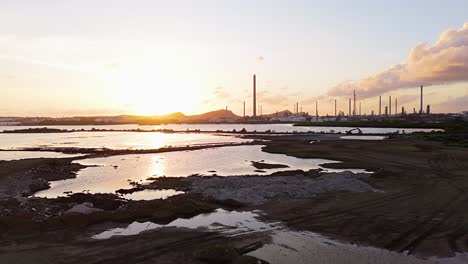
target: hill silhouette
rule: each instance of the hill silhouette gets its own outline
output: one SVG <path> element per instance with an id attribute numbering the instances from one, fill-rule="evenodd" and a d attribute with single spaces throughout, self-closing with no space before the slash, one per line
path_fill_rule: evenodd
<path id="1" fill-rule="evenodd" d="M 237 119 L 241 117 L 239 116 L 238 116 L 231 111 L 229 110 L 220 109 L 222 110 L 218 110 L 212 111 L 197 115 L 187 116 L 186 119 L 193 120 L 199 120 L 218 119 Z"/>

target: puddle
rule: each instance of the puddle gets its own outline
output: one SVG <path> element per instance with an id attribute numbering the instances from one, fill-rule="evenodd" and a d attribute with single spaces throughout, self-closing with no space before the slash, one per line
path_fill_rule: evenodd
<path id="1" fill-rule="evenodd" d="M 105 231 L 92 237 L 94 239 L 107 239 L 116 236 L 127 236 L 136 235 L 146 231 L 169 227 L 174 227 L 194 229 L 203 229 L 220 232 L 229 236 L 233 236 L 260 231 L 265 231 L 274 229 L 278 227 L 278 223 L 265 223 L 258 220 L 260 211 L 249 212 L 251 211 L 240 212 L 234 211 L 228 211 L 221 209 L 217 209 L 214 213 L 202 214 L 189 219 L 184 219 L 180 218 L 166 225 L 162 225 L 149 222 L 134 222 L 125 228 L 116 228 Z"/>
<path id="2" fill-rule="evenodd" d="M 143 232 L 159 230 L 172 227 L 195 229 L 200 229 L 219 232 L 227 237 L 263 232 L 271 236 L 271 242 L 247 254 L 267 261 L 272 264 L 291 263 L 311 263 L 311 259 L 315 263 L 380 263 L 387 264 L 400 263 L 409 264 L 440 263 L 381 249 L 340 242 L 330 239 L 316 233 L 304 231 L 292 231 L 279 222 L 267 223 L 258 219 L 262 211 L 250 211 L 240 212 L 217 209 L 214 213 L 202 214 L 189 219 L 178 219 L 166 225 L 161 225 L 150 222 L 134 222 L 124 228 L 114 228 L 92 236 L 93 239 L 108 239 L 112 237 L 137 235 Z"/>
<path id="3" fill-rule="evenodd" d="M 368 171 L 365 169 L 339 169 L 327 168 L 323 168 L 322 172 L 325 173 L 336 173 L 345 171 L 349 171 L 355 174 L 364 173 L 372 174 L 373 173 L 372 171 Z"/>
<path id="4" fill-rule="evenodd" d="M 121 195 L 122 198 L 132 200 L 146 200 L 161 199 L 165 199 L 171 196 L 174 196 L 179 194 L 183 194 L 184 192 L 171 189 L 165 189 L 161 190 L 144 190 L 136 192 L 129 194 Z"/>
<path id="5" fill-rule="evenodd" d="M 397 263 L 412 264 L 435 263 L 433 262 L 402 254 L 372 247 L 359 246 L 354 244 L 342 243 L 311 232 L 300 232 L 284 229 L 272 231 L 272 242 L 248 254 L 249 255 L 265 260 L 272 264 L 291 263 L 302 264 L 311 263 L 311 259 L 315 263 L 325 263 L 336 264 L 340 263 L 353 264 L 369 263 L 390 264 Z"/>
<path id="6" fill-rule="evenodd" d="M 385 136 L 367 136 L 363 135 L 361 136 L 341 136 L 340 139 L 353 140 L 383 140 L 388 138 Z"/>
<path id="7" fill-rule="evenodd" d="M 433 263 L 446 264 L 464 264 L 468 263 L 468 253 L 455 253 L 457 254 L 453 257 L 442 258 L 438 257 L 432 257 L 429 259 L 435 262 Z"/>
<path id="8" fill-rule="evenodd" d="M 307 170 L 320 168 L 320 164 L 337 162 L 323 159 L 301 159 L 280 154 L 272 154 L 261 151 L 261 146 L 240 146 L 226 147 L 188 151 L 162 153 L 158 154 L 126 155 L 82 160 L 78 162 L 85 165 L 101 165 L 97 167 L 88 167 L 78 172 L 77 178 L 51 182 L 51 188 L 38 192 L 33 196 L 52 198 L 63 196 L 65 192 L 82 192 L 86 190 L 92 193 L 113 193 L 117 190 L 131 188 L 130 181 L 144 183 L 149 177 L 161 177 L 165 176 L 184 177 L 196 174 L 209 176 L 214 175 L 226 176 L 241 175 L 266 175 L 274 172 L 288 170 Z M 280 168 L 257 171 L 250 161 L 262 160 L 266 163 L 289 165 L 289 168 Z"/>
<path id="9" fill-rule="evenodd" d="M 0 151 L 0 160 L 8 161 L 24 159 L 43 158 L 65 158 L 83 156 L 82 154 L 66 154 L 58 152 L 49 152 L 23 151 Z"/>

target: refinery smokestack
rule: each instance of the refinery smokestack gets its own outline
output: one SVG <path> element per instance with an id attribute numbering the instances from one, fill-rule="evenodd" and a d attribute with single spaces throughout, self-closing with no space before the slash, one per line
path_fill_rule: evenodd
<path id="1" fill-rule="evenodd" d="M 420 92 L 420 114 L 423 114 L 423 85 L 421 85 Z"/>
<path id="2" fill-rule="evenodd" d="M 390 116 L 392 112 L 391 109 L 391 104 L 392 106 L 391 100 L 391 96 L 389 96 L 389 111 L 388 115 Z"/>
<path id="3" fill-rule="evenodd" d="M 334 108 L 335 112 L 334 110 L 335 114 L 335 118 L 337 115 L 337 101 L 335 98 L 335 110 Z"/>
<path id="4" fill-rule="evenodd" d="M 243 103 L 243 116 L 245 119 L 245 100 Z"/>
<path id="5" fill-rule="evenodd" d="M 316 117 L 318 117 L 318 101 L 316 101 Z"/>
<path id="6" fill-rule="evenodd" d="M 349 112 L 348 116 L 351 117 L 351 98 L 349 98 Z"/>
<path id="7" fill-rule="evenodd" d="M 398 115 L 398 102 L 396 97 L 395 100 L 395 115 Z"/>
<path id="8" fill-rule="evenodd" d="M 383 115 L 382 114 L 382 106 L 381 108 L 382 105 L 381 96 L 379 96 L 379 116 Z"/>
<path id="9" fill-rule="evenodd" d="M 353 115 L 354 117 L 357 113 L 356 112 L 356 93 L 354 89 L 353 94 L 353 101 L 354 99 L 353 104 Z"/>
<path id="10" fill-rule="evenodd" d="M 256 106 L 257 108 L 256 103 L 256 76 L 254 73 L 253 78 L 253 117 L 256 117 Z"/>

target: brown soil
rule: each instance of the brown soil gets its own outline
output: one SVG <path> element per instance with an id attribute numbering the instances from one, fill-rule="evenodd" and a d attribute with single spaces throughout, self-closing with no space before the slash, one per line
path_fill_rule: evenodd
<path id="1" fill-rule="evenodd" d="M 217 208 L 243 210 L 260 209 L 266 212 L 265 220 L 280 220 L 293 229 L 308 230 L 359 244 L 370 245 L 423 256 L 450 256 L 457 252 L 468 252 L 468 212 L 464 207 L 468 202 L 468 153 L 466 149 L 446 146 L 438 143 L 400 137 L 381 141 L 323 140 L 310 144 L 311 138 L 299 136 L 265 142 L 264 151 L 285 154 L 301 158 L 319 158 L 343 161 L 325 166 L 332 168 L 364 168 L 376 172 L 365 181 L 383 192 L 337 192 L 320 194 L 311 198 L 284 197 L 273 199 L 262 205 L 243 205 L 234 201 L 220 201 L 213 198 L 192 194 L 179 195 L 168 199 L 138 202 L 121 201 L 117 196 L 80 194 L 60 199 L 28 199 L 19 197 L 32 191 L 31 182 L 71 177 L 76 169 L 69 163 L 74 159 L 62 159 L 56 164 L 45 159 L 0 162 L 0 194 L 3 198 L 0 204 L 0 263 L 233 263 L 253 245 L 257 246 L 268 241 L 268 237 L 258 233 L 237 237 L 224 237 L 216 233 L 173 229 L 166 229 L 133 236 L 97 241 L 88 239 L 91 235 L 113 226 L 138 220 L 164 223 L 179 217 L 188 217 Z M 74 217 L 61 214 L 73 205 L 88 202 L 105 211 Z M 190 188 L 190 184 L 178 179 L 169 179 L 161 183 L 166 188 Z M 296 172 L 305 175 L 310 174 L 316 178 L 318 172 Z M 291 171 L 277 174 L 282 175 L 295 172 Z"/>
<path id="2" fill-rule="evenodd" d="M 462 148 L 450 147 L 437 143 L 406 138 L 396 138 L 383 141 L 327 141 L 311 144 L 307 141 L 294 141 L 272 142 L 263 148 L 265 152 L 280 153 L 302 158 L 323 158 L 343 161 L 343 163 L 326 165 L 335 168 L 365 168 L 377 172 L 367 180 L 372 186 L 385 191 L 381 193 L 372 192 L 358 193 L 335 193 L 321 194 L 317 198 L 271 201 L 262 207 L 271 217 L 281 220 L 291 227 L 303 230 L 309 230 L 326 234 L 353 242 L 371 245 L 395 251 L 427 256 L 432 255 L 451 256 L 456 252 L 468 252 L 468 211 L 464 208 L 468 201 L 468 151 Z"/>

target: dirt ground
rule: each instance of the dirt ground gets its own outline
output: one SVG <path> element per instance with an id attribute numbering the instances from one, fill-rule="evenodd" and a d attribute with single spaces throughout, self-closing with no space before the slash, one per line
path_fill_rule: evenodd
<path id="1" fill-rule="evenodd" d="M 188 217 L 219 208 L 242 210 L 259 209 L 267 213 L 262 218 L 266 221 L 281 221 L 291 229 L 312 231 L 345 241 L 423 256 L 452 256 L 456 252 L 468 252 L 468 212 L 464 207 L 468 202 L 468 153 L 466 149 L 446 146 L 439 143 L 419 140 L 409 137 L 393 138 L 382 141 L 326 140 L 310 144 L 310 140 L 317 140 L 319 136 L 307 138 L 302 136 L 283 138 L 265 143 L 264 152 L 281 153 L 301 158 L 319 158 L 343 161 L 325 166 L 332 168 L 363 168 L 376 172 L 365 180 L 374 188 L 383 192 L 329 192 L 310 197 L 287 197 L 273 198 L 261 205 L 251 205 L 194 195 L 180 195 L 169 199 L 145 202 L 135 202 L 122 206 L 116 197 L 89 195 L 74 196 L 59 201 L 54 199 L 3 199 L 0 205 L 0 263 L 244 263 L 257 263 L 257 259 L 241 256 L 269 241 L 265 233 L 256 233 L 235 237 L 225 237 L 217 233 L 188 230 L 170 229 L 99 241 L 88 238 L 93 234 L 109 227 L 138 220 L 148 220 L 163 223 L 182 216 Z M 68 165 L 72 159 L 63 159 L 55 163 L 45 159 L 0 162 L 0 187 L 0 191 L 12 197 L 32 188 L 26 179 L 48 179 L 46 171 L 63 168 L 62 173 L 70 178 L 77 169 Z M 104 211 L 81 217 L 82 222 L 72 221 L 62 213 L 75 203 L 91 202 Z M 51 217 L 38 216 L 36 211 L 47 212 Z M 19 231 L 11 231 L 19 225 Z M 28 225 L 21 226 L 25 221 Z"/>
<path id="2" fill-rule="evenodd" d="M 301 230 L 308 230 L 326 234 L 352 242 L 423 256 L 435 255 L 450 256 L 457 252 L 468 252 L 468 212 L 465 207 L 468 202 L 468 153 L 467 149 L 446 146 L 438 143 L 407 138 L 395 138 L 387 141 L 325 141 L 311 145 L 306 141 L 293 141 L 273 142 L 263 149 L 269 153 L 283 153 L 300 158 L 323 158 L 344 161 L 338 164 L 327 164 L 330 168 L 366 168 L 377 172 L 367 180 L 373 186 L 385 192 L 343 193 L 334 193 L 322 194 L 312 199 L 278 200 L 271 201 L 260 208 L 276 219 L 282 220 L 291 227 Z"/>

